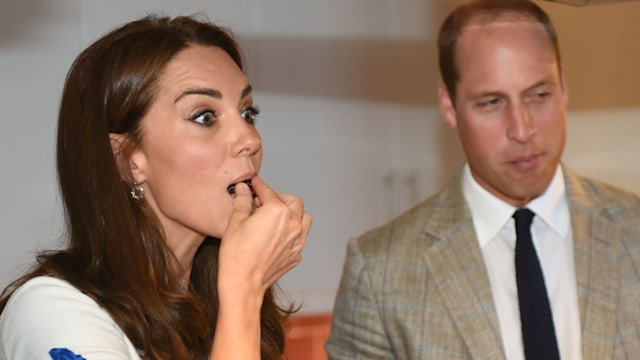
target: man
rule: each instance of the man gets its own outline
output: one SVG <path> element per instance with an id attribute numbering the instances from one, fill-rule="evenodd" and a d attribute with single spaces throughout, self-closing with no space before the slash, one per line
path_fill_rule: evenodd
<path id="1" fill-rule="evenodd" d="M 578 176 L 559 162 L 565 144 L 567 93 L 555 31 L 547 15 L 534 3 L 522 0 L 479 0 L 457 7 L 443 23 L 439 36 L 440 67 L 439 104 L 445 121 L 458 131 L 468 162 L 443 190 L 386 225 L 351 240 L 336 302 L 331 334 L 326 346 L 330 359 L 598 359 L 640 358 L 640 200 L 636 195 Z M 514 210 L 525 209 L 515 214 L 528 213 L 532 225 L 516 225 Z M 530 272 L 538 277 L 520 280 Z M 522 256 L 532 260 L 525 265 Z M 527 242 L 529 251 L 522 255 Z"/>

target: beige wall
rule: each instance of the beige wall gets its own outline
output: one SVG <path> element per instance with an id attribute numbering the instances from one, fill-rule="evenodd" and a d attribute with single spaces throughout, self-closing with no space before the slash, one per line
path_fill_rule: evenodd
<path id="1" fill-rule="evenodd" d="M 20 0 L 0 2 L 0 110 L 4 121 L 0 122 L 0 201 L 2 237 L 0 241 L 0 287 L 16 276 L 32 261 L 35 250 L 59 246 L 63 231 L 53 161 L 57 104 L 65 73 L 77 53 L 100 34 L 125 21 L 154 11 L 174 15 L 201 12 L 216 22 L 232 27 L 239 35 L 248 55 L 248 70 L 262 114 L 258 124 L 266 148 L 262 176 L 278 190 L 300 194 L 314 217 L 314 226 L 303 255 L 303 262 L 283 279 L 282 286 L 304 302 L 303 312 L 330 311 L 341 271 L 347 239 L 381 223 L 437 190 L 463 161 L 455 132 L 443 125 L 436 106 L 437 70 L 435 36 L 439 23 L 454 1 L 448 0 L 137 0 L 85 1 Z M 570 92 L 569 133 L 565 161 L 578 171 L 640 192 L 640 175 L 636 157 L 640 150 L 636 137 L 640 132 L 640 75 L 635 66 L 639 64 L 640 2 L 579 8 L 542 2 L 559 29 Z"/>
<path id="2" fill-rule="evenodd" d="M 582 173 L 635 191 L 640 193 L 640 140 L 640 50 L 640 2 L 634 2 L 578 7 L 542 2 L 543 7 L 548 10 L 558 30 L 570 95 L 568 140 L 564 161 L 576 170 Z"/>
<path id="3" fill-rule="evenodd" d="M 570 108 L 576 111 L 629 108 L 640 108 L 640 2 L 634 2 L 578 7 L 546 3 L 542 4 L 549 12 L 556 25 L 560 37 L 563 60 L 569 85 L 571 100 Z"/>

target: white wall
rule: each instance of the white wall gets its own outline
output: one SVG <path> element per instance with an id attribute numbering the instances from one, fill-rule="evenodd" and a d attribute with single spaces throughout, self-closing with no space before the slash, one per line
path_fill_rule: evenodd
<path id="1" fill-rule="evenodd" d="M 262 175 L 277 189 L 301 195 L 315 220 L 302 263 L 282 280 L 282 286 L 296 299 L 304 301 L 303 312 L 330 311 L 341 271 L 347 239 L 383 222 L 438 189 L 455 170 L 462 158 L 455 133 L 442 124 L 435 105 L 436 59 L 434 36 L 437 26 L 451 2 L 443 0 L 398 0 L 285 0 L 99 1 L 0 0 L 0 135 L 0 201 L 2 237 L 0 241 L 0 287 L 19 275 L 32 260 L 35 250 L 59 246 L 62 226 L 53 161 L 57 105 L 66 71 L 76 55 L 95 38 L 122 22 L 156 11 L 172 15 L 202 12 L 214 21 L 232 28 L 240 37 L 247 54 L 249 77 L 256 90 L 256 102 L 263 111 L 257 127 L 263 135 L 265 154 Z M 637 71 L 629 65 L 640 63 L 635 36 L 615 34 L 615 45 L 609 45 L 607 60 L 616 64 L 616 55 L 623 60 L 629 74 L 613 84 L 624 84 L 622 101 L 611 87 L 611 98 L 593 102 L 590 93 L 578 92 L 570 116 L 566 161 L 578 171 L 640 191 L 640 172 L 635 155 L 640 148 L 634 138 L 640 131 L 640 92 Z M 562 40 L 563 32 L 585 34 L 576 41 L 587 42 L 601 24 L 623 26 L 640 34 L 640 28 L 629 20 L 620 21 L 620 13 L 640 17 L 639 2 L 599 7 L 608 11 L 605 18 L 591 18 L 589 23 L 571 20 L 593 11 L 544 4 L 558 23 Z M 580 64 L 580 74 L 570 72 L 569 81 L 581 81 L 580 85 L 601 88 L 600 83 L 583 85 L 592 74 L 603 70 L 602 63 L 584 64 L 578 59 L 589 47 L 563 48 L 566 61 Z"/>

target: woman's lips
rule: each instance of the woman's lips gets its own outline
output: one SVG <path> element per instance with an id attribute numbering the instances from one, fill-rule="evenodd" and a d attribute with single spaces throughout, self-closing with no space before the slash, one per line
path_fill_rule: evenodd
<path id="1" fill-rule="evenodd" d="M 246 180 L 240 181 L 248 185 L 253 197 L 255 198 L 257 196 L 253 189 L 250 178 Z M 235 184 L 228 185 L 227 192 L 231 195 L 235 195 L 235 188 L 237 184 L 236 182 Z"/>

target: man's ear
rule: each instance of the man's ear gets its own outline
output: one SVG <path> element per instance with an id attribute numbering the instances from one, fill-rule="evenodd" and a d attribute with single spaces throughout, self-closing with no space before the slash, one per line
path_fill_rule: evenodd
<path id="1" fill-rule="evenodd" d="M 569 91 L 568 86 L 565 75 L 564 70 L 561 69 L 560 73 L 561 75 L 561 82 L 563 94 L 563 101 L 566 108 L 568 106 L 569 98 Z"/>
<path id="2" fill-rule="evenodd" d="M 136 183 L 141 184 L 146 181 L 145 166 L 146 160 L 142 151 L 133 147 L 126 135 L 114 133 L 109 134 L 111 148 L 122 180 L 129 184 Z"/>
<path id="3" fill-rule="evenodd" d="M 451 97 L 448 89 L 444 82 L 440 81 L 438 85 L 438 97 L 440 110 L 443 116 L 445 121 L 450 127 L 455 128 L 457 127 L 457 114 Z"/>

